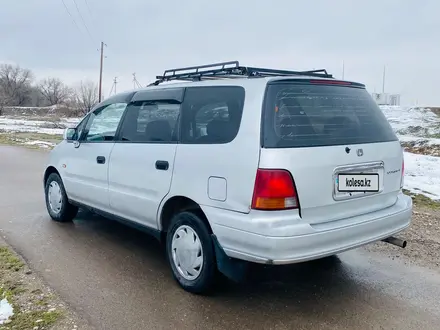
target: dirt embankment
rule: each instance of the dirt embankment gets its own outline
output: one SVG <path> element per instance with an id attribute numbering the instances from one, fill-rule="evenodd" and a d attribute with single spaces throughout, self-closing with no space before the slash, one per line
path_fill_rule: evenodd
<path id="1" fill-rule="evenodd" d="M 433 201 L 428 198 L 421 195 L 417 195 L 413 197 L 414 205 L 414 209 L 411 226 L 404 232 L 397 236 L 407 240 L 408 246 L 404 249 L 381 242 L 365 246 L 368 251 L 379 252 L 386 255 L 393 260 L 399 258 L 406 264 L 413 264 L 435 270 L 440 272 L 440 202 Z"/>
<path id="2" fill-rule="evenodd" d="M 428 140 L 421 140 L 419 141 L 401 141 L 401 144 L 405 151 L 408 152 L 416 154 L 433 156 L 440 157 L 440 144 L 433 144 Z"/>
<path id="3" fill-rule="evenodd" d="M 440 107 L 430 107 L 429 109 L 438 116 L 440 117 Z"/>

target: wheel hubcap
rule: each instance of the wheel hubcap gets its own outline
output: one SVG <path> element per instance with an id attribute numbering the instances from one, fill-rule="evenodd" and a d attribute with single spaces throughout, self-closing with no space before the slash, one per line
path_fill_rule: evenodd
<path id="1" fill-rule="evenodd" d="M 196 232 L 190 226 L 183 225 L 178 228 L 174 234 L 172 240 L 172 256 L 174 264 L 181 276 L 188 280 L 195 280 L 201 273 L 203 265 L 203 251 L 201 242 Z"/>
<path id="2" fill-rule="evenodd" d="M 56 181 L 52 181 L 49 185 L 48 192 L 48 199 L 49 205 L 52 211 L 56 214 L 60 213 L 62 206 L 62 195 L 60 186 Z"/>

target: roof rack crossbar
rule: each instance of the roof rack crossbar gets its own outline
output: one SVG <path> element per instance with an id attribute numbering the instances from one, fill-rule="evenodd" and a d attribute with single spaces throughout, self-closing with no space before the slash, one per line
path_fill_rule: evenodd
<path id="1" fill-rule="evenodd" d="M 235 68 L 239 67 L 239 62 L 237 61 L 231 61 L 227 62 L 223 62 L 205 65 L 188 67 L 171 69 L 165 70 L 163 76 L 164 77 L 174 76 L 180 74 L 177 72 L 187 71 L 191 71 L 195 70 L 195 73 L 200 73 L 209 72 L 213 70 L 223 70 L 227 68 L 231 68 L 231 65 L 234 69 Z M 206 70 L 201 71 L 199 70 L 204 69 Z M 221 67 L 220 69 L 217 67 Z"/>
<path id="2" fill-rule="evenodd" d="M 255 75 L 264 75 L 262 76 L 271 75 L 275 75 L 279 76 L 280 75 L 285 76 L 296 75 L 305 76 L 303 75 L 311 76 L 315 76 L 328 78 L 332 78 L 332 75 L 327 73 L 328 72 L 324 69 L 313 70 L 305 71 L 297 71 L 285 70 L 271 69 L 263 68 L 247 67 L 248 72 L 250 76 Z"/>
<path id="3" fill-rule="evenodd" d="M 196 81 L 212 79 L 228 79 L 248 77 L 260 77 L 283 76 L 307 76 L 329 78 L 333 78 L 333 76 L 323 69 L 304 71 L 297 71 L 250 67 L 240 66 L 238 61 L 229 61 L 205 65 L 165 70 L 162 76 L 156 76 L 156 81 L 149 85 L 150 86 L 158 85 L 163 82 L 175 80 L 192 81 Z"/>

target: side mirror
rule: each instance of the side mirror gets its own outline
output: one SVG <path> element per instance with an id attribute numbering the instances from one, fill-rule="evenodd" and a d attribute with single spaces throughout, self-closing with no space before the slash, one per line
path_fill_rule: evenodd
<path id="1" fill-rule="evenodd" d="M 75 135 L 76 131 L 76 129 L 74 128 L 66 128 L 64 131 L 63 135 L 63 139 L 68 141 L 72 141 Z"/>

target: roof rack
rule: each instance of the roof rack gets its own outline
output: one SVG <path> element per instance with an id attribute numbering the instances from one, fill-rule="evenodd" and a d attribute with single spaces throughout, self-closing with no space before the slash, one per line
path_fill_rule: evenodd
<path id="1" fill-rule="evenodd" d="M 288 76 L 308 76 L 328 78 L 333 78 L 333 76 L 324 69 L 305 71 L 296 71 L 261 68 L 240 66 L 239 61 L 230 61 L 228 62 L 224 62 L 198 66 L 172 69 L 165 70 L 162 76 L 156 76 L 157 80 L 149 85 L 147 86 L 153 86 L 158 85 L 163 82 L 176 80 L 191 81 L 197 81 L 215 79 L 254 77 Z"/>

